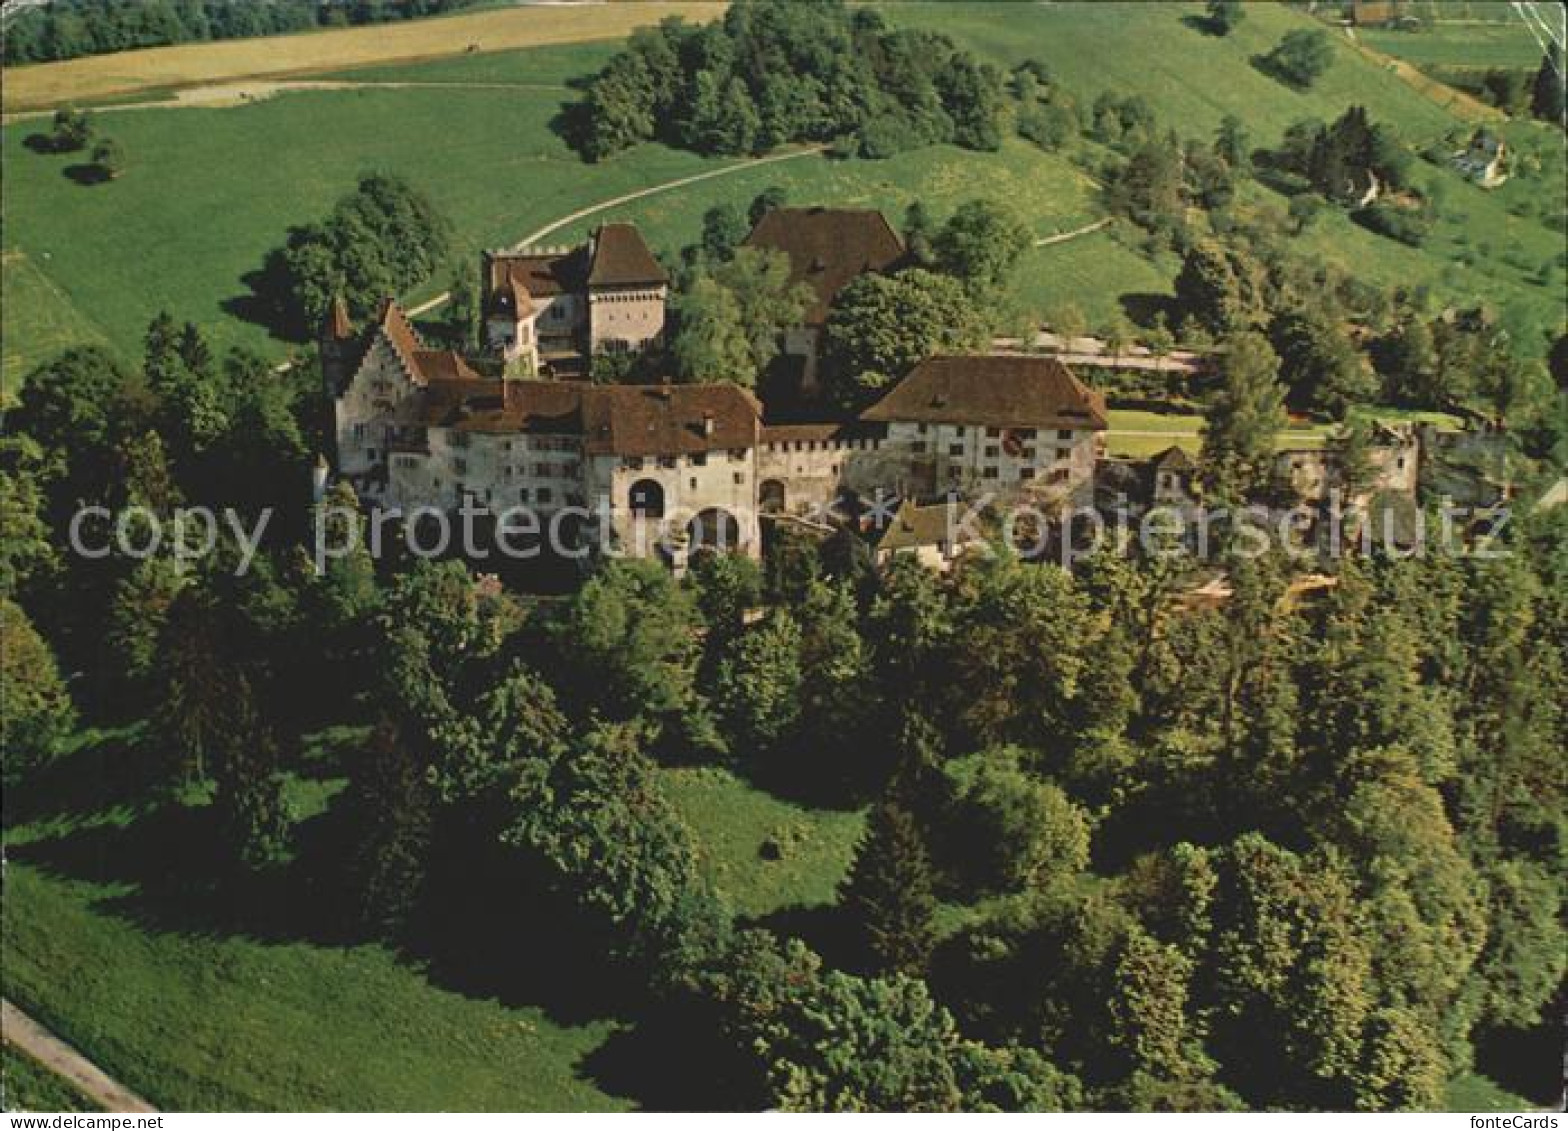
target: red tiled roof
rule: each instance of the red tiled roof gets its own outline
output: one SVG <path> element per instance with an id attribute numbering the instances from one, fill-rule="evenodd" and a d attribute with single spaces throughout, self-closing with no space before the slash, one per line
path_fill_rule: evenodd
<path id="1" fill-rule="evenodd" d="M 532 303 L 566 292 L 579 290 L 583 284 L 584 258 L 581 248 L 565 252 L 547 253 L 486 253 L 483 281 L 483 306 L 487 312 L 508 313 L 519 309 L 528 314 Z"/>
<path id="2" fill-rule="evenodd" d="M 792 282 L 806 282 L 817 298 L 803 319 L 807 325 L 821 325 L 835 296 L 850 280 L 867 271 L 885 271 L 896 267 L 905 254 L 902 242 L 880 211 L 829 208 L 778 208 L 763 215 L 745 241 L 746 246 L 778 250 L 789 256 Z"/>
<path id="3" fill-rule="evenodd" d="M 1108 427 L 1103 396 L 1084 386 L 1057 358 L 997 354 L 993 355 L 932 357 L 920 363 L 878 402 L 862 414 L 862 420 L 974 424 L 998 427 L 1044 427 L 1102 430 Z"/>
<path id="4" fill-rule="evenodd" d="M 478 376 L 455 351 L 426 348 L 395 299 L 387 298 L 382 302 L 373 333 L 388 342 L 416 383 L 427 384 L 434 380 L 481 380 Z"/>
<path id="5" fill-rule="evenodd" d="M 635 225 L 627 223 L 606 223 L 598 229 L 590 245 L 590 262 L 586 283 L 591 287 L 668 284 L 669 277 L 653 255 Z"/>

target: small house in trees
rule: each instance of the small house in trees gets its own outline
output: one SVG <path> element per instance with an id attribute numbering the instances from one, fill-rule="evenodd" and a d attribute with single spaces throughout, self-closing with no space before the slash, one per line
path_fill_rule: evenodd
<path id="1" fill-rule="evenodd" d="M 876 546 L 875 554 L 878 565 L 887 565 L 896 555 L 913 555 L 920 564 L 940 572 L 947 572 L 959 556 L 976 541 L 963 519 L 967 507 L 953 500 L 924 505 L 906 499 L 889 522 Z"/>
<path id="2" fill-rule="evenodd" d="M 817 382 L 817 364 L 821 333 L 834 298 L 851 280 L 866 272 L 884 272 L 896 269 L 904 261 L 905 251 L 901 238 L 880 211 L 814 207 L 773 209 L 761 216 L 743 246 L 780 251 L 790 260 L 790 283 L 806 283 L 814 296 L 800 326 L 786 330 L 782 346 L 785 355 L 796 360 L 800 367 L 799 382 L 801 389 L 815 390 Z"/>
<path id="3" fill-rule="evenodd" d="M 1504 139 L 1484 129 L 1478 129 L 1472 136 L 1465 149 L 1453 154 L 1453 163 L 1458 170 L 1469 179 L 1484 188 L 1496 188 L 1507 180 L 1506 166 L 1507 148 Z"/>
<path id="4" fill-rule="evenodd" d="M 1195 491 L 1196 461 L 1188 452 L 1179 446 L 1173 445 L 1151 458 L 1150 464 L 1151 489 L 1150 494 L 1153 503 L 1158 506 L 1181 507 L 1190 505 L 1196 501 Z"/>
<path id="5" fill-rule="evenodd" d="M 485 345 L 502 359 L 509 375 L 581 376 L 595 353 L 639 351 L 660 340 L 664 331 L 669 278 L 633 224 L 613 223 L 601 225 L 582 246 L 484 252 L 482 259 L 482 303 Z"/>

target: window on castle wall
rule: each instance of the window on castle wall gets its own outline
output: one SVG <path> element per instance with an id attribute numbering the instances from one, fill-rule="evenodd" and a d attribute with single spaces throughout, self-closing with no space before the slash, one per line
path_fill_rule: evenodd
<path id="1" fill-rule="evenodd" d="M 1062 429 L 1057 432 L 1058 439 L 1065 440 L 1071 440 L 1073 435 L 1072 430 L 1068 429 Z"/>
<path id="2" fill-rule="evenodd" d="M 743 485 L 745 477 L 742 472 L 735 472 L 733 475 L 733 481 L 735 485 Z"/>
<path id="3" fill-rule="evenodd" d="M 949 454 L 956 457 L 962 455 L 964 451 L 964 446 L 961 444 L 953 444 L 949 446 Z"/>

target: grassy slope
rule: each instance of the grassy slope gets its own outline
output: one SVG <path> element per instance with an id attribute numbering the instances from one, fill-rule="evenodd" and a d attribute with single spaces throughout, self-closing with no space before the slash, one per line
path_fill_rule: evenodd
<path id="1" fill-rule="evenodd" d="M 756 918 L 784 908 L 817 906 L 833 902 L 837 885 L 847 870 L 863 826 L 861 813 L 812 811 L 757 790 L 725 770 L 712 768 L 679 768 L 664 771 L 663 782 L 674 804 L 696 836 L 707 869 L 738 914 Z M 776 859 L 764 855 L 764 843 L 778 848 Z"/>
<path id="2" fill-rule="evenodd" d="M 3 942 L 6 994 L 152 1102 L 171 1109 L 600 1110 L 628 1107 L 627 1099 L 603 1090 L 584 1061 L 597 1060 L 623 1021 L 559 1019 L 542 1011 L 454 992 L 381 946 L 333 946 L 299 937 L 259 938 L 215 924 L 188 895 L 160 893 L 141 881 L 168 847 L 160 820 L 109 802 L 118 779 L 111 745 L 88 743 L 53 772 L 44 788 L 8 799 L 9 813 L 23 822 L 9 827 Z M 817 812 L 771 797 L 719 769 L 664 770 L 668 792 L 695 832 L 704 861 L 739 913 L 750 916 L 830 902 L 862 826 L 858 812 Z M 301 819 L 322 813 L 341 780 L 313 778 L 294 782 L 290 802 Z M 352 749 L 353 731 L 322 735 L 310 750 L 312 773 L 331 772 L 332 749 Z M 778 861 L 762 860 L 759 847 L 770 838 L 783 847 Z"/>
<path id="3" fill-rule="evenodd" d="M 1447 1110 L 1457 1112 L 1523 1112 L 1538 1110 L 1539 1105 L 1502 1087 L 1480 1073 L 1470 1072 L 1454 1078 L 1448 1085 L 1446 1100 Z"/>
<path id="4" fill-rule="evenodd" d="M 1336 39 L 1334 66 L 1308 91 L 1293 91 L 1260 72 L 1248 62 L 1293 28 L 1322 26 L 1299 12 L 1273 5 L 1248 5 L 1246 19 L 1231 37 L 1217 38 L 1200 33 L 1182 22 L 1201 6 L 1160 4 L 1021 5 L 999 21 L 987 4 L 891 5 L 891 17 L 898 22 L 942 30 L 1007 66 L 1033 56 L 1042 59 L 1085 107 L 1102 91 L 1143 93 L 1154 105 L 1162 121 L 1185 135 L 1209 135 L 1227 113 L 1241 117 L 1255 145 L 1273 144 L 1289 124 L 1304 117 L 1332 119 L 1353 103 L 1365 103 L 1375 120 L 1390 122 L 1416 147 L 1436 142 L 1463 125 L 1430 100 Z M 1471 304 L 1480 299 L 1516 310 L 1516 324 L 1556 328 L 1562 321 L 1563 268 L 1538 283 L 1539 267 L 1562 252 L 1563 239 L 1535 215 L 1543 197 L 1560 201 L 1560 165 L 1487 194 L 1448 170 L 1422 165 L 1418 177 L 1444 194 L 1437 231 L 1425 247 L 1416 250 L 1361 229 L 1341 213 L 1327 214 L 1303 239 L 1304 247 L 1382 285 L 1426 281 L 1446 300 Z M 1253 203 L 1284 207 L 1285 198 L 1254 185 L 1248 194 Z M 1532 123 L 1508 125 L 1510 140 L 1541 134 Z M 1072 244 L 1037 251 L 1039 257 L 1086 252 Z M 1090 256 L 1084 282 L 1093 288 L 1099 257 Z M 1115 258 L 1108 261 L 1109 278 L 1119 279 L 1123 270 Z M 1079 305 L 1106 304 L 1103 294 Z M 1468 251 L 1472 264 L 1457 262 Z"/>
<path id="5" fill-rule="evenodd" d="M 444 988 L 381 946 L 333 946 L 296 937 L 259 938 L 227 927 L 201 909 L 209 900 L 147 886 L 143 876 L 163 876 L 171 846 L 167 820 L 109 802 L 125 777 L 123 748 L 90 739 L 45 779 L 8 795 L 8 850 L 2 936 L 6 994 L 112 1074 L 160 1106 L 177 1110 L 323 1109 L 372 1110 L 607 1110 L 628 1106 L 589 1080 L 582 1065 L 620 1026 L 607 1020 L 560 1023 L 534 1007 L 511 1007 Z M 298 781 L 291 801 L 303 817 L 318 813 L 338 782 Z"/>
<path id="6" fill-rule="evenodd" d="M 0 1054 L 0 1109 L 8 1111 L 55 1112 L 88 1112 L 102 1110 L 75 1089 L 73 1085 L 7 1043 Z"/>
<path id="7" fill-rule="evenodd" d="M 0 353 L 0 407 L 8 406 L 17 393 L 19 382 L 30 368 L 57 352 L 71 346 L 102 343 L 105 339 L 91 319 L 69 299 L 25 253 L 6 251 L 0 261 L 0 288 L 5 298 L 0 305 L 0 340 L 5 343 Z"/>
<path id="8" fill-rule="evenodd" d="M 1516 21 L 1497 25 L 1451 24 L 1424 28 L 1418 31 L 1371 29 L 1357 31 L 1359 39 L 1376 50 L 1422 67 L 1433 65 L 1459 65 L 1469 67 L 1535 68 L 1541 61 L 1541 49 L 1522 21 Z"/>
<path id="9" fill-rule="evenodd" d="M 1015 5 L 1000 19 L 994 6 L 982 3 L 890 4 L 888 17 L 897 24 L 938 29 L 1008 67 L 1028 58 L 1041 58 L 1085 108 L 1103 91 L 1144 93 L 1163 122 L 1185 135 L 1212 133 L 1227 112 L 1241 116 L 1255 139 L 1275 138 L 1296 119 L 1337 114 L 1354 101 L 1364 103 L 1413 138 L 1450 126 L 1448 116 L 1395 77 L 1368 65 L 1343 44 L 1335 42 L 1336 64 L 1308 91 L 1291 90 L 1250 65 L 1249 57 L 1268 51 L 1287 30 L 1324 26 L 1299 12 L 1271 4 L 1247 5 L 1245 21 L 1229 37 L 1212 37 L 1183 23 L 1183 18 L 1202 13 L 1202 4 L 1126 3 Z"/>
<path id="10" fill-rule="evenodd" d="M 15 862 L 9 867 L 5 911 L 7 993 L 117 1076 L 160 1105 L 179 1110 L 365 1109 L 604 1110 L 620 1104 L 578 1076 L 576 1064 L 607 1037 L 611 1025 L 558 1026 L 534 1008 L 515 1009 L 441 990 L 379 947 L 331 948 L 303 942 L 280 943 L 145 927 L 115 909 L 136 894 L 121 886 L 76 882 Z"/>
<path id="11" fill-rule="evenodd" d="M 582 165 L 548 128 L 569 92 L 552 89 L 471 89 L 461 83 L 513 83 L 557 87 L 595 68 L 614 47 L 585 43 L 361 71 L 359 78 L 444 83 L 452 89 L 375 89 L 294 94 L 235 109 L 137 110 L 104 117 L 104 127 L 126 146 L 131 168 L 119 182 L 88 188 L 61 175 L 72 159 L 34 154 L 21 144 L 35 126 L 17 123 L 4 130 L 6 241 L 48 272 L 68 301 L 94 318 L 114 345 L 134 354 L 146 322 L 161 306 L 200 322 L 221 342 L 284 350 L 263 328 L 226 313 L 224 305 L 249 293 L 241 281 L 294 224 L 320 215 L 368 167 L 397 171 L 427 191 L 453 220 L 462 252 L 509 241 L 584 204 L 724 164 L 648 145 L 597 166 Z M 892 5 L 894 23 L 940 27 L 1004 65 L 1029 56 L 1045 58 L 1084 104 L 1102 89 L 1145 91 L 1167 121 L 1190 133 L 1208 133 L 1225 113 L 1240 114 L 1260 144 L 1305 114 L 1328 118 L 1358 99 L 1417 141 L 1433 140 L 1456 125 L 1440 108 L 1342 45 L 1334 69 L 1309 93 L 1291 91 L 1253 69 L 1246 59 L 1307 18 L 1285 9 L 1256 6 L 1233 38 L 1215 39 L 1181 23 L 1196 5 L 1019 5 L 997 20 L 994 6 Z M 1067 230 L 1097 217 L 1093 186 L 1066 161 L 1013 140 L 997 155 L 935 148 L 884 162 L 801 160 L 683 188 L 616 211 L 645 225 L 655 246 L 668 251 L 693 239 L 703 211 L 720 199 L 744 202 L 767 184 L 783 184 L 795 200 L 883 207 L 896 216 L 916 196 L 928 201 L 937 215 L 967 196 L 990 193 L 1012 200 L 1040 237 Z M 1383 282 L 1427 279 L 1452 299 L 1474 301 L 1477 275 L 1452 265 L 1460 237 L 1469 239 L 1489 299 L 1521 307 L 1536 323 L 1561 317 L 1556 289 L 1528 285 L 1526 268 L 1503 261 L 1510 255 L 1534 270 L 1562 241 L 1538 222 L 1509 216 L 1507 193 L 1538 194 L 1541 179 L 1487 196 L 1434 169 L 1465 218 L 1445 222 L 1429 249 L 1413 251 L 1328 215 L 1306 244 Z M 1073 300 L 1097 323 L 1107 319 L 1125 294 L 1168 293 L 1174 263 L 1151 263 L 1104 232 L 1028 253 L 1013 287 L 1019 304 L 1034 314 Z M 46 351 L 23 323 L 6 349 L 26 359 Z"/>

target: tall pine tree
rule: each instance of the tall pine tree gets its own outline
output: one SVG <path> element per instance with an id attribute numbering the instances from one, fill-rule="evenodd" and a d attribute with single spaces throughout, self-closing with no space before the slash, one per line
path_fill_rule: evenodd
<path id="1" fill-rule="evenodd" d="M 857 926 L 865 954 L 878 972 L 922 975 L 927 967 L 935 941 L 932 921 L 935 908 L 932 868 L 915 819 L 898 801 L 888 796 L 875 806 L 843 890 L 843 904 Z"/>

